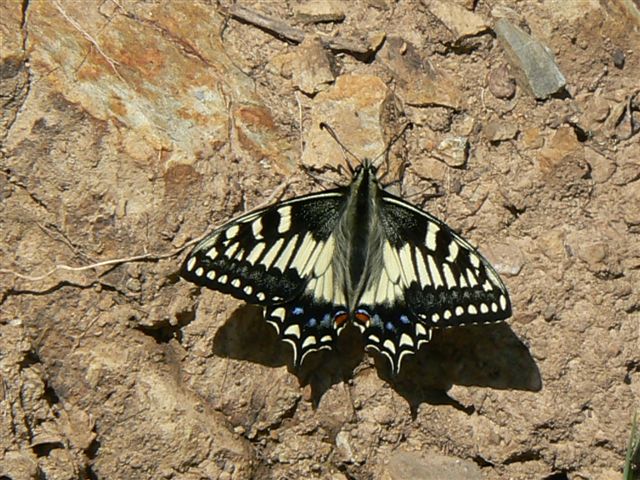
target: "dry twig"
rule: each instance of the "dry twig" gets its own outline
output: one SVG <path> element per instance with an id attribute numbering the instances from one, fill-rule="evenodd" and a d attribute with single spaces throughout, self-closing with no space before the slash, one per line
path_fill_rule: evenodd
<path id="1" fill-rule="evenodd" d="M 251 9 L 235 4 L 229 8 L 229 14 L 235 19 L 258 27 L 274 34 L 280 38 L 293 42 L 297 44 L 302 43 L 306 35 L 304 31 L 291 26 L 287 23 L 281 20 L 255 11 Z M 359 55 L 365 55 L 370 53 L 374 50 L 370 44 L 364 45 L 355 41 L 351 40 L 330 37 L 325 35 L 319 34 L 318 36 L 324 45 L 330 49 L 336 51 L 347 52 Z"/>
<path id="2" fill-rule="evenodd" d="M 79 272 L 98 268 L 100 267 L 109 266 L 138 261 L 151 260 L 157 260 L 174 256 L 180 253 L 187 247 L 199 241 L 204 235 L 201 238 L 195 239 L 187 243 L 181 247 L 172 251 L 159 254 L 148 253 L 134 256 L 112 259 L 77 267 L 74 267 L 63 264 L 57 264 L 50 271 L 38 276 L 31 276 L 19 273 L 9 269 L 0 269 L 0 274 L 9 274 L 25 280 L 34 282 L 42 280 L 61 270 L 66 271 Z"/>

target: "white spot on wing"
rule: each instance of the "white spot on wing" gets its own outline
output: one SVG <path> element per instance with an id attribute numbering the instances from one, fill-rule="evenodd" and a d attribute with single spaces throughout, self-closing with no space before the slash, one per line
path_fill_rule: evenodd
<path id="1" fill-rule="evenodd" d="M 308 336 L 304 341 L 302 345 L 302 349 L 304 349 L 312 345 L 314 345 L 318 342 L 317 341 L 315 336 Z"/>
<path id="2" fill-rule="evenodd" d="M 271 314 L 272 316 L 281 319 L 279 320 L 283 320 L 286 314 L 286 312 L 285 308 L 281 307 L 274 309 Z"/>
<path id="3" fill-rule="evenodd" d="M 252 232 L 256 240 L 260 240 L 264 239 L 262 232 L 263 227 L 262 224 L 262 217 L 258 217 L 252 222 L 251 229 L 252 227 Z"/>
<path id="4" fill-rule="evenodd" d="M 455 312 L 456 316 L 460 316 L 464 314 L 464 308 L 462 306 L 458 306 L 455 308 Z"/>
<path id="5" fill-rule="evenodd" d="M 225 256 L 228 258 L 233 258 L 234 253 L 235 253 L 239 246 L 239 243 L 235 242 L 237 243 L 233 243 L 225 252 Z"/>
<path id="6" fill-rule="evenodd" d="M 395 284 L 394 287 L 392 300 L 399 299 L 403 298 L 403 293 L 400 285 L 399 284 Z"/>
<path id="7" fill-rule="evenodd" d="M 415 324 L 416 335 L 420 336 L 424 336 L 427 334 L 427 330 L 426 329 L 422 324 L 418 323 Z"/>
<path id="8" fill-rule="evenodd" d="M 427 228 L 426 241 L 426 246 L 432 251 L 436 251 L 436 237 L 437 233 L 440 229 L 439 226 L 434 223 L 429 223 Z"/>
<path id="9" fill-rule="evenodd" d="M 471 252 L 469 252 L 469 258 L 471 263 L 475 268 L 479 268 L 481 263 L 479 258 L 475 253 Z"/>
<path id="10" fill-rule="evenodd" d="M 290 268 L 293 268 L 301 272 L 309 259 L 310 254 L 317 243 L 313 239 L 311 233 L 307 232 L 300 242 L 300 245 L 294 257 L 290 263 Z"/>
<path id="11" fill-rule="evenodd" d="M 214 280 L 216 276 L 216 272 L 214 270 L 210 270 L 206 275 L 209 280 Z"/>
<path id="12" fill-rule="evenodd" d="M 311 241 L 314 248 L 309 255 L 301 259 L 303 267 L 299 269 L 298 268 L 300 276 L 304 277 L 313 271 L 314 266 L 319 254 L 321 253 L 324 247 L 324 242 L 319 242 Z M 296 262 L 297 260 L 299 255 L 296 255 Z"/>
<path id="13" fill-rule="evenodd" d="M 247 295 L 251 295 L 253 291 L 253 287 L 250 285 L 246 285 L 243 290 Z"/>
<path id="14" fill-rule="evenodd" d="M 326 271 L 323 276 L 324 280 L 323 291 L 323 298 L 333 303 L 334 294 L 333 281 L 333 273 L 331 265 Z"/>
<path id="15" fill-rule="evenodd" d="M 442 269 L 443 267 L 443 271 L 446 283 L 448 288 L 456 288 L 457 286 L 454 276 L 449 265 L 449 264 L 444 263 Z"/>
<path id="16" fill-rule="evenodd" d="M 226 230 L 225 235 L 227 239 L 231 239 L 235 237 L 237 234 L 239 230 L 239 227 L 236 223 Z"/>
<path id="17" fill-rule="evenodd" d="M 254 245 L 251 251 L 246 260 L 253 266 L 260 257 L 266 246 L 267 245 L 263 242 L 259 242 Z"/>
<path id="18" fill-rule="evenodd" d="M 201 277 L 204 273 L 204 269 L 202 267 L 198 267 L 194 272 L 196 276 Z"/>
<path id="19" fill-rule="evenodd" d="M 285 271 L 290 259 L 297 244 L 298 234 L 296 234 L 290 239 L 285 247 L 282 251 L 274 265 L 274 267 L 278 268 L 281 272 Z"/>
<path id="20" fill-rule="evenodd" d="M 389 242 L 385 242 L 383 249 L 383 261 L 384 267 L 391 282 L 397 283 L 401 273 L 401 267 L 398 261 L 398 258 L 393 248 Z"/>
<path id="21" fill-rule="evenodd" d="M 226 274 L 224 274 L 220 276 L 218 280 L 219 283 L 224 284 L 226 283 L 228 278 Z"/>
<path id="22" fill-rule="evenodd" d="M 459 248 L 457 243 L 455 240 L 450 242 L 449 247 L 449 254 L 446 260 L 452 263 L 456 261 L 455 260 L 458 254 L 459 250 Z"/>
<path id="23" fill-rule="evenodd" d="M 191 271 L 193 268 L 196 262 L 196 258 L 194 257 L 192 257 L 188 260 L 187 265 L 187 271 Z"/>
<path id="24" fill-rule="evenodd" d="M 236 278 L 231 281 L 231 285 L 236 288 L 239 288 L 241 284 L 241 282 L 240 280 Z"/>
<path id="25" fill-rule="evenodd" d="M 320 276 L 326 271 L 330 264 L 333 258 L 333 254 L 334 250 L 335 240 L 333 236 L 330 236 L 328 240 L 325 243 L 315 263 L 313 271 L 315 276 Z"/>
<path id="26" fill-rule="evenodd" d="M 388 278 L 385 272 L 382 270 L 379 280 L 378 278 L 377 286 L 373 281 L 365 291 L 360 300 L 360 303 L 367 305 L 373 306 L 377 303 L 384 303 L 386 298 L 386 291 L 388 282 Z"/>
<path id="27" fill-rule="evenodd" d="M 487 305 L 484 303 L 483 302 L 480 306 L 480 309 L 481 313 L 485 314 L 488 313 L 489 310 Z"/>
<path id="28" fill-rule="evenodd" d="M 307 285 L 307 291 L 314 292 L 315 292 L 317 284 L 317 279 L 313 278 L 314 279 L 311 279 Z"/>
<path id="29" fill-rule="evenodd" d="M 297 338 L 300 338 L 300 334 L 301 334 L 299 325 L 295 324 L 288 326 L 284 333 L 285 336 L 293 336 Z"/>
<path id="30" fill-rule="evenodd" d="M 435 261 L 432 255 L 428 255 L 428 263 L 429 269 L 433 283 L 435 288 L 439 288 L 440 286 L 444 286 L 440 273 L 438 269 Z"/>
<path id="31" fill-rule="evenodd" d="M 213 260 L 218 256 L 218 253 L 215 247 L 214 247 L 210 249 L 209 250 L 206 254 L 206 256 Z"/>
<path id="32" fill-rule="evenodd" d="M 474 315 L 478 313 L 478 312 L 477 308 L 473 305 L 469 305 L 467 308 L 468 313 Z"/>
<path id="33" fill-rule="evenodd" d="M 500 295 L 499 300 L 500 306 L 502 310 L 505 310 L 507 306 L 507 301 L 505 295 Z"/>
<path id="34" fill-rule="evenodd" d="M 430 285 L 431 281 L 426 268 L 426 263 L 422 252 L 418 249 L 416 252 L 416 260 L 418 268 L 418 273 L 420 280 L 421 286 Z"/>
<path id="35" fill-rule="evenodd" d="M 375 298 L 369 298 L 367 295 L 367 303 L 372 306 L 375 303 L 388 303 L 388 298 L 387 294 L 388 288 L 390 282 L 388 277 L 385 271 L 382 271 L 378 283 Z M 373 285 L 371 288 L 369 293 L 373 292 Z"/>
<path id="36" fill-rule="evenodd" d="M 469 286 L 472 288 L 479 284 L 475 275 L 472 271 L 471 269 L 467 269 L 466 271 L 469 282 Z"/>
<path id="37" fill-rule="evenodd" d="M 405 286 L 409 286 L 412 282 L 417 281 L 417 277 L 418 273 L 414 267 L 413 261 L 411 255 L 411 246 L 407 243 L 400 249 L 399 254 L 400 264 L 405 282 Z"/>
<path id="38" fill-rule="evenodd" d="M 281 246 L 284 242 L 284 238 L 280 238 L 276 243 L 271 246 L 265 255 L 260 262 L 263 265 L 268 269 L 272 266 L 271 265 L 280 251 Z"/>
<path id="39" fill-rule="evenodd" d="M 389 351 L 394 354 L 396 353 L 396 349 L 395 346 L 391 340 L 385 340 L 383 344 L 383 347 L 387 349 Z"/>
<path id="40" fill-rule="evenodd" d="M 284 233 L 288 231 L 291 225 L 291 206 L 285 206 L 277 210 L 280 216 L 280 221 L 278 225 L 278 233 Z"/>
<path id="41" fill-rule="evenodd" d="M 317 279 L 316 285 L 314 291 L 314 296 L 321 299 L 324 299 L 323 293 L 325 277 L 324 275 Z"/>
<path id="42" fill-rule="evenodd" d="M 413 341 L 410 336 L 405 333 L 403 333 L 400 338 L 400 340 L 399 342 L 400 346 L 414 346 Z"/>

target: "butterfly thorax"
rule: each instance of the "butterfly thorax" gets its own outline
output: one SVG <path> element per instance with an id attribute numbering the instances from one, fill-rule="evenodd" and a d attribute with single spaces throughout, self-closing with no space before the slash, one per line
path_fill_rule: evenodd
<path id="1" fill-rule="evenodd" d="M 373 280 L 378 278 L 382 265 L 382 247 L 384 239 L 384 233 L 380 218 L 381 191 L 376 179 L 375 168 L 366 162 L 362 167 L 357 169 L 349 189 L 347 200 L 344 207 L 344 213 L 336 226 L 334 233 L 336 237 L 336 247 L 339 251 L 334 255 L 333 264 L 335 274 L 334 281 L 336 285 L 343 285 L 346 293 L 347 309 L 352 315 L 357 307 L 364 291 L 368 288 Z"/>

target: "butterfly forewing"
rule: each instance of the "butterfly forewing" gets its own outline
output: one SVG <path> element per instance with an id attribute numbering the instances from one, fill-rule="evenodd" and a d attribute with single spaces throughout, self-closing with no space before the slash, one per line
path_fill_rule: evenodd
<path id="1" fill-rule="evenodd" d="M 334 190 L 295 199 L 238 217 L 214 231 L 194 248 L 183 263 L 181 274 L 184 278 L 194 283 L 227 293 L 253 304 L 266 306 L 285 302 L 299 295 L 305 286 L 308 270 L 313 268 L 314 262 L 321 250 L 317 247 L 327 241 L 339 214 L 343 196 Z"/>

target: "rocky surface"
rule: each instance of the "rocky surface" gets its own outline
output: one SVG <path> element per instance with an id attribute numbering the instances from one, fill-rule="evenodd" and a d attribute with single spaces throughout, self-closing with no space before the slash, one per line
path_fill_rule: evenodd
<path id="1" fill-rule="evenodd" d="M 40 1 L 0 3 L 0 351 L 0 477 L 13 479 L 390 478 L 620 479 L 631 420 L 640 403 L 640 105 L 639 14 L 634 2 L 475 2 L 471 1 L 245 2 L 78 2 Z M 432 342 L 407 361 L 399 378 L 391 378 L 383 360 L 364 354 L 358 333 L 345 330 L 335 353 L 312 356 L 297 375 L 290 367 L 290 352 L 254 308 L 216 292 L 199 290 L 176 277 L 185 244 L 231 217 L 267 202 L 347 182 L 341 150 L 317 125 L 328 122 L 345 145 L 360 158 L 377 156 L 408 121 L 412 124 L 390 151 L 390 180 L 402 177 L 400 192 L 477 243 L 507 281 L 514 307 L 514 317 L 504 324 L 437 331 Z M 495 34 L 496 22 L 509 22 L 545 48 L 567 85 L 537 101 Z"/>

